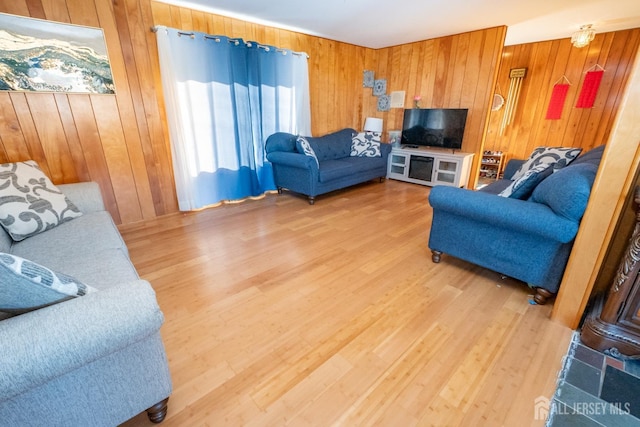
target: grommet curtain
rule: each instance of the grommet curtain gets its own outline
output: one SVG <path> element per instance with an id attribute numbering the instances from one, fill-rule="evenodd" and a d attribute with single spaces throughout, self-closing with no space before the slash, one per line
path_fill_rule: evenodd
<path id="1" fill-rule="evenodd" d="M 259 195 L 275 188 L 271 165 L 266 159 L 264 144 L 267 137 L 277 131 L 309 135 L 311 127 L 307 55 L 243 40 L 182 31 L 165 27 L 156 27 L 162 84 L 170 136 L 175 181 L 180 211 L 189 211 L 227 200 L 236 200 Z"/>

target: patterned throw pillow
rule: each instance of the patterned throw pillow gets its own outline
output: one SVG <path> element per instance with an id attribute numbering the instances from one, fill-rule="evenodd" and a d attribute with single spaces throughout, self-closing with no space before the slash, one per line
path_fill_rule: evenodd
<path id="1" fill-rule="evenodd" d="M 520 199 L 525 199 L 532 193 L 535 188 L 549 173 L 545 173 L 553 165 L 546 163 L 541 163 L 527 170 L 525 174 L 515 180 L 506 188 L 498 194 L 499 196 Z"/>
<path id="2" fill-rule="evenodd" d="M 537 147 L 529 157 L 512 176 L 512 180 L 515 180 L 524 176 L 529 169 L 531 169 L 540 164 L 551 164 L 555 171 L 566 166 L 580 154 L 583 148 L 546 147 Z"/>
<path id="3" fill-rule="evenodd" d="M 313 157 L 315 161 L 319 168 L 319 163 L 316 155 L 313 149 L 306 138 L 302 136 L 298 136 L 297 140 L 296 141 L 296 147 L 298 151 L 308 156 Z"/>
<path id="4" fill-rule="evenodd" d="M 55 227 L 60 224 L 82 215 L 78 209 L 50 180 L 41 170 L 35 161 L 30 160 L 24 162 L 0 164 L 0 224 L 11 236 L 14 241 L 18 241 Z"/>
<path id="5" fill-rule="evenodd" d="M 352 138 L 352 142 L 350 156 L 355 157 L 381 157 L 380 144 L 380 140 L 381 134 L 376 132 L 360 132 Z"/>
<path id="6" fill-rule="evenodd" d="M 17 256 L 0 252 L 0 311 L 14 315 L 20 314 L 37 309 L 96 291 L 95 289 L 69 276 L 55 272 L 41 265 Z"/>

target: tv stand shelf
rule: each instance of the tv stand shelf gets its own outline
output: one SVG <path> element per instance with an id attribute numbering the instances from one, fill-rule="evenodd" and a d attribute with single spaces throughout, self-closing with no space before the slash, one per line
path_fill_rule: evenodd
<path id="1" fill-rule="evenodd" d="M 409 146 L 393 147 L 388 160 L 387 178 L 399 180 L 428 186 L 443 185 L 462 187 L 467 187 L 474 153 L 455 152 L 451 150 Z"/>

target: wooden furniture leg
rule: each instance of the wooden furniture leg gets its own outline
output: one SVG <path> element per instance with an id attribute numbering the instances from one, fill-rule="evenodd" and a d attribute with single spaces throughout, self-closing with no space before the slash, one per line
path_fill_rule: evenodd
<path id="1" fill-rule="evenodd" d="M 534 296 L 534 300 L 537 304 L 541 305 L 545 305 L 548 299 L 554 296 L 555 294 L 543 288 L 535 288 L 536 293 Z"/>
<path id="2" fill-rule="evenodd" d="M 151 407 L 146 410 L 147 414 L 150 421 L 157 424 L 162 422 L 165 418 L 167 413 L 168 407 L 168 402 L 169 398 L 167 398 L 157 403 Z"/>
<path id="3" fill-rule="evenodd" d="M 437 263 L 439 263 L 441 259 L 442 252 L 440 251 L 432 250 L 432 262 Z"/>

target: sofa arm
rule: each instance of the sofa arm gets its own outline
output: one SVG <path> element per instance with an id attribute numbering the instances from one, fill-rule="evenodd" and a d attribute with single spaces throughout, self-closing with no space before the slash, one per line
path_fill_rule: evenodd
<path id="1" fill-rule="evenodd" d="M 158 331 L 164 320 L 155 298 L 155 293 L 148 282 L 140 280 L 121 284 L 77 298 L 31 312 L 0 321 L 0 402 L 31 389 L 141 340 Z"/>
<path id="2" fill-rule="evenodd" d="M 390 154 L 390 153 L 392 149 L 392 145 L 388 143 L 382 143 L 380 144 L 381 156 L 385 158 Z"/>
<path id="3" fill-rule="evenodd" d="M 317 172 L 318 166 L 315 160 L 310 156 L 305 155 L 305 154 L 289 152 L 272 152 L 267 155 L 267 159 L 273 164 L 280 164 L 288 166 L 311 170 Z"/>
<path id="4" fill-rule="evenodd" d="M 81 182 L 83 183 L 61 184 L 56 186 L 79 208 L 81 212 L 88 213 L 100 211 L 104 211 L 105 207 L 99 186 L 96 182 Z"/>
<path id="5" fill-rule="evenodd" d="M 509 229 L 537 235 L 566 244 L 574 239 L 578 229 L 578 223 L 557 215 L 546 205 L 530 201 L 508 198 L 489 193 L 447 186 L 436 186 L 431 189 L 429 196 L 429 202 L 434 211 L 434 216 L 440 210 L 464 217 L 471 218 L 478 222 L 491 224 L 492 227 Z"/>

